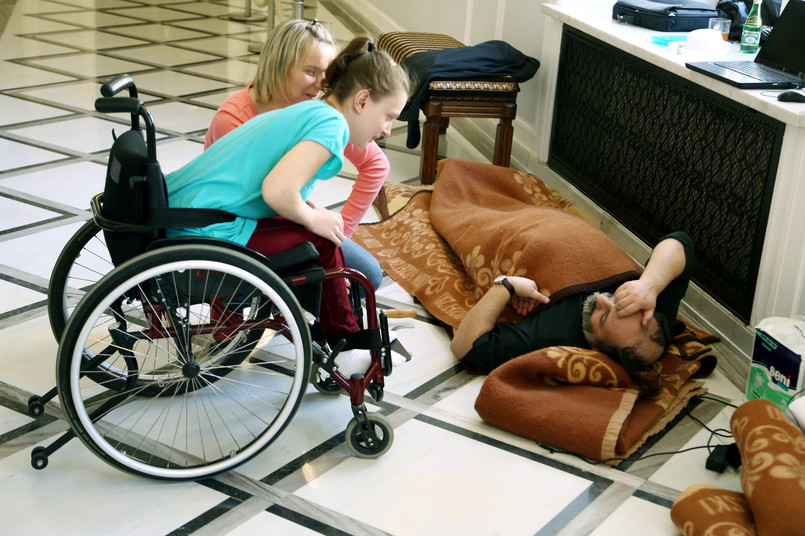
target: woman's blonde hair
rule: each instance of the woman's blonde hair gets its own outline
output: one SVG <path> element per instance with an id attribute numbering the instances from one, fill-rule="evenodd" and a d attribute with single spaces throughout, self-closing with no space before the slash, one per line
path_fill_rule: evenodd
<path id="1" fill-rule="evenodd" d="M 367 37 L 355 37 L 333 61 L 327 69 L 322 84 L 325 98 L 331 97 L 339 102 L 343 102 L 353 94 L 361 89 L 367 89 L 374 100 L 379 100 L 402 88 L 408 94 L 410 85 L 409 78 L 405 70 L 392 59 L 389 54 L 384 51 L 377 49 L 371 39 Z"/>
<path id="2" fill-rule="evenodd" d="M 304 59 L 304 55 L 309 53 L 314 43 L 324 43 L 337 49 L 334 40 L 328 31 L 315 19 L 311 21 L 296 19 L 292 19 L 281 23 L 274 27 L 269 34 L 260 55 L 256 74 L 251 83 L 255 90 L 257 100 L 261 102 L 268 102 L 275 98 L 286 98 L 286 86 L 291 66 Z"/>

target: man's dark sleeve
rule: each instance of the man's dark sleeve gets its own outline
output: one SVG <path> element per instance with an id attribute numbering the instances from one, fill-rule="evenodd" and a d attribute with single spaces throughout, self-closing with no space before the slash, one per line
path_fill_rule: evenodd
<path id="1" fill-rule="evenodd" d="M 662 313 L 671 325 L 676 319 L 680 303 L 684 297 L 688 287 L 691 275 L 696 266 L 697 262 L 695 247 L 693 241 L 688 234 L 682 231 L 677 231 L 667 235 L 660 241 L 670 238 L 675 239 L 681 243 L 684 247 L 686 263 L 683 272 L 668 285 L 660 294 L 657 299 L 656 310 Z"/>
<path id="2" fill-rule="evenodd" d="M 528 318 L 518 323 L 498 322 L 491 331 L 482 335 L 475 340 L 471 349 L 461 360 L 468 370 L 476 374 L 488 374 L 494 369 L 507 361 L 536 349 L 529 337 Z"/>

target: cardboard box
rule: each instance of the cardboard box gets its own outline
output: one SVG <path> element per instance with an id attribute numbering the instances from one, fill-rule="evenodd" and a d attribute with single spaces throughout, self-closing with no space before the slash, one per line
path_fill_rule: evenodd
<path id="1" fill-rule="evenodd" d="M 805 387 L 805 368 L 802 355 L 796 352 L 781 342 L 770 333 L 757 327 L 754 345 L 752 360 L 746 392 L 747 400 L 759 398 L 771 401 L 785 412 L 789 402 L 796 393 Z"/>

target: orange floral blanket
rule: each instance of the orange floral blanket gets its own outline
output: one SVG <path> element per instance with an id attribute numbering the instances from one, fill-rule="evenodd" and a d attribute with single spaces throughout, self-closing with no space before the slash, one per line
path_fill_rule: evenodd
<path id="1" fill-rule="evenodd" d="M 385 271 L 410 294 L 416 297 L 430 313 L 443 322 L 454 327 L 491 286 L 494 278 L 499 274 L 524 275 L 537 281 L 540 291 L 557 299 L 562 294 L 607 287 L 638 276 L 638 265 L 618 246 L 597 227 L 593 225 L 572 205 L 535 176 L 507 168 L 447 158 L 439 163 L 439 178 L 434 190 L 400 185 L 388 185 L 385 190 L 389 199 L 401 197 L 410 198 L 403 208 L 382 222 L 359 226 L 352 238 L 376 256 Z"/>

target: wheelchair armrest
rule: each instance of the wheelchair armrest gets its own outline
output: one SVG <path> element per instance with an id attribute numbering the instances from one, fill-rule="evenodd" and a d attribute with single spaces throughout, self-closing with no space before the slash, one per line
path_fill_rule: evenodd
<path id="1" fill-rule="evenodd" d="M 268 256 L 268 266 L 277 273 L 285 273 L 307 267 L 317 262 L 319 256 L 318 252 L 313 244 L 309 242 L 303 242 L 288 250 Z"/>
<path id="2" fill-rule="evenodd" d="M 102 215 L 103 196 L 103 192 L 93 197 L 90 204 L 94 222 L 102 229 L 106 231 L 130 233 L 151 233 L 155 230 L 150 226 L 133 224 L 116 221 Z"/>

